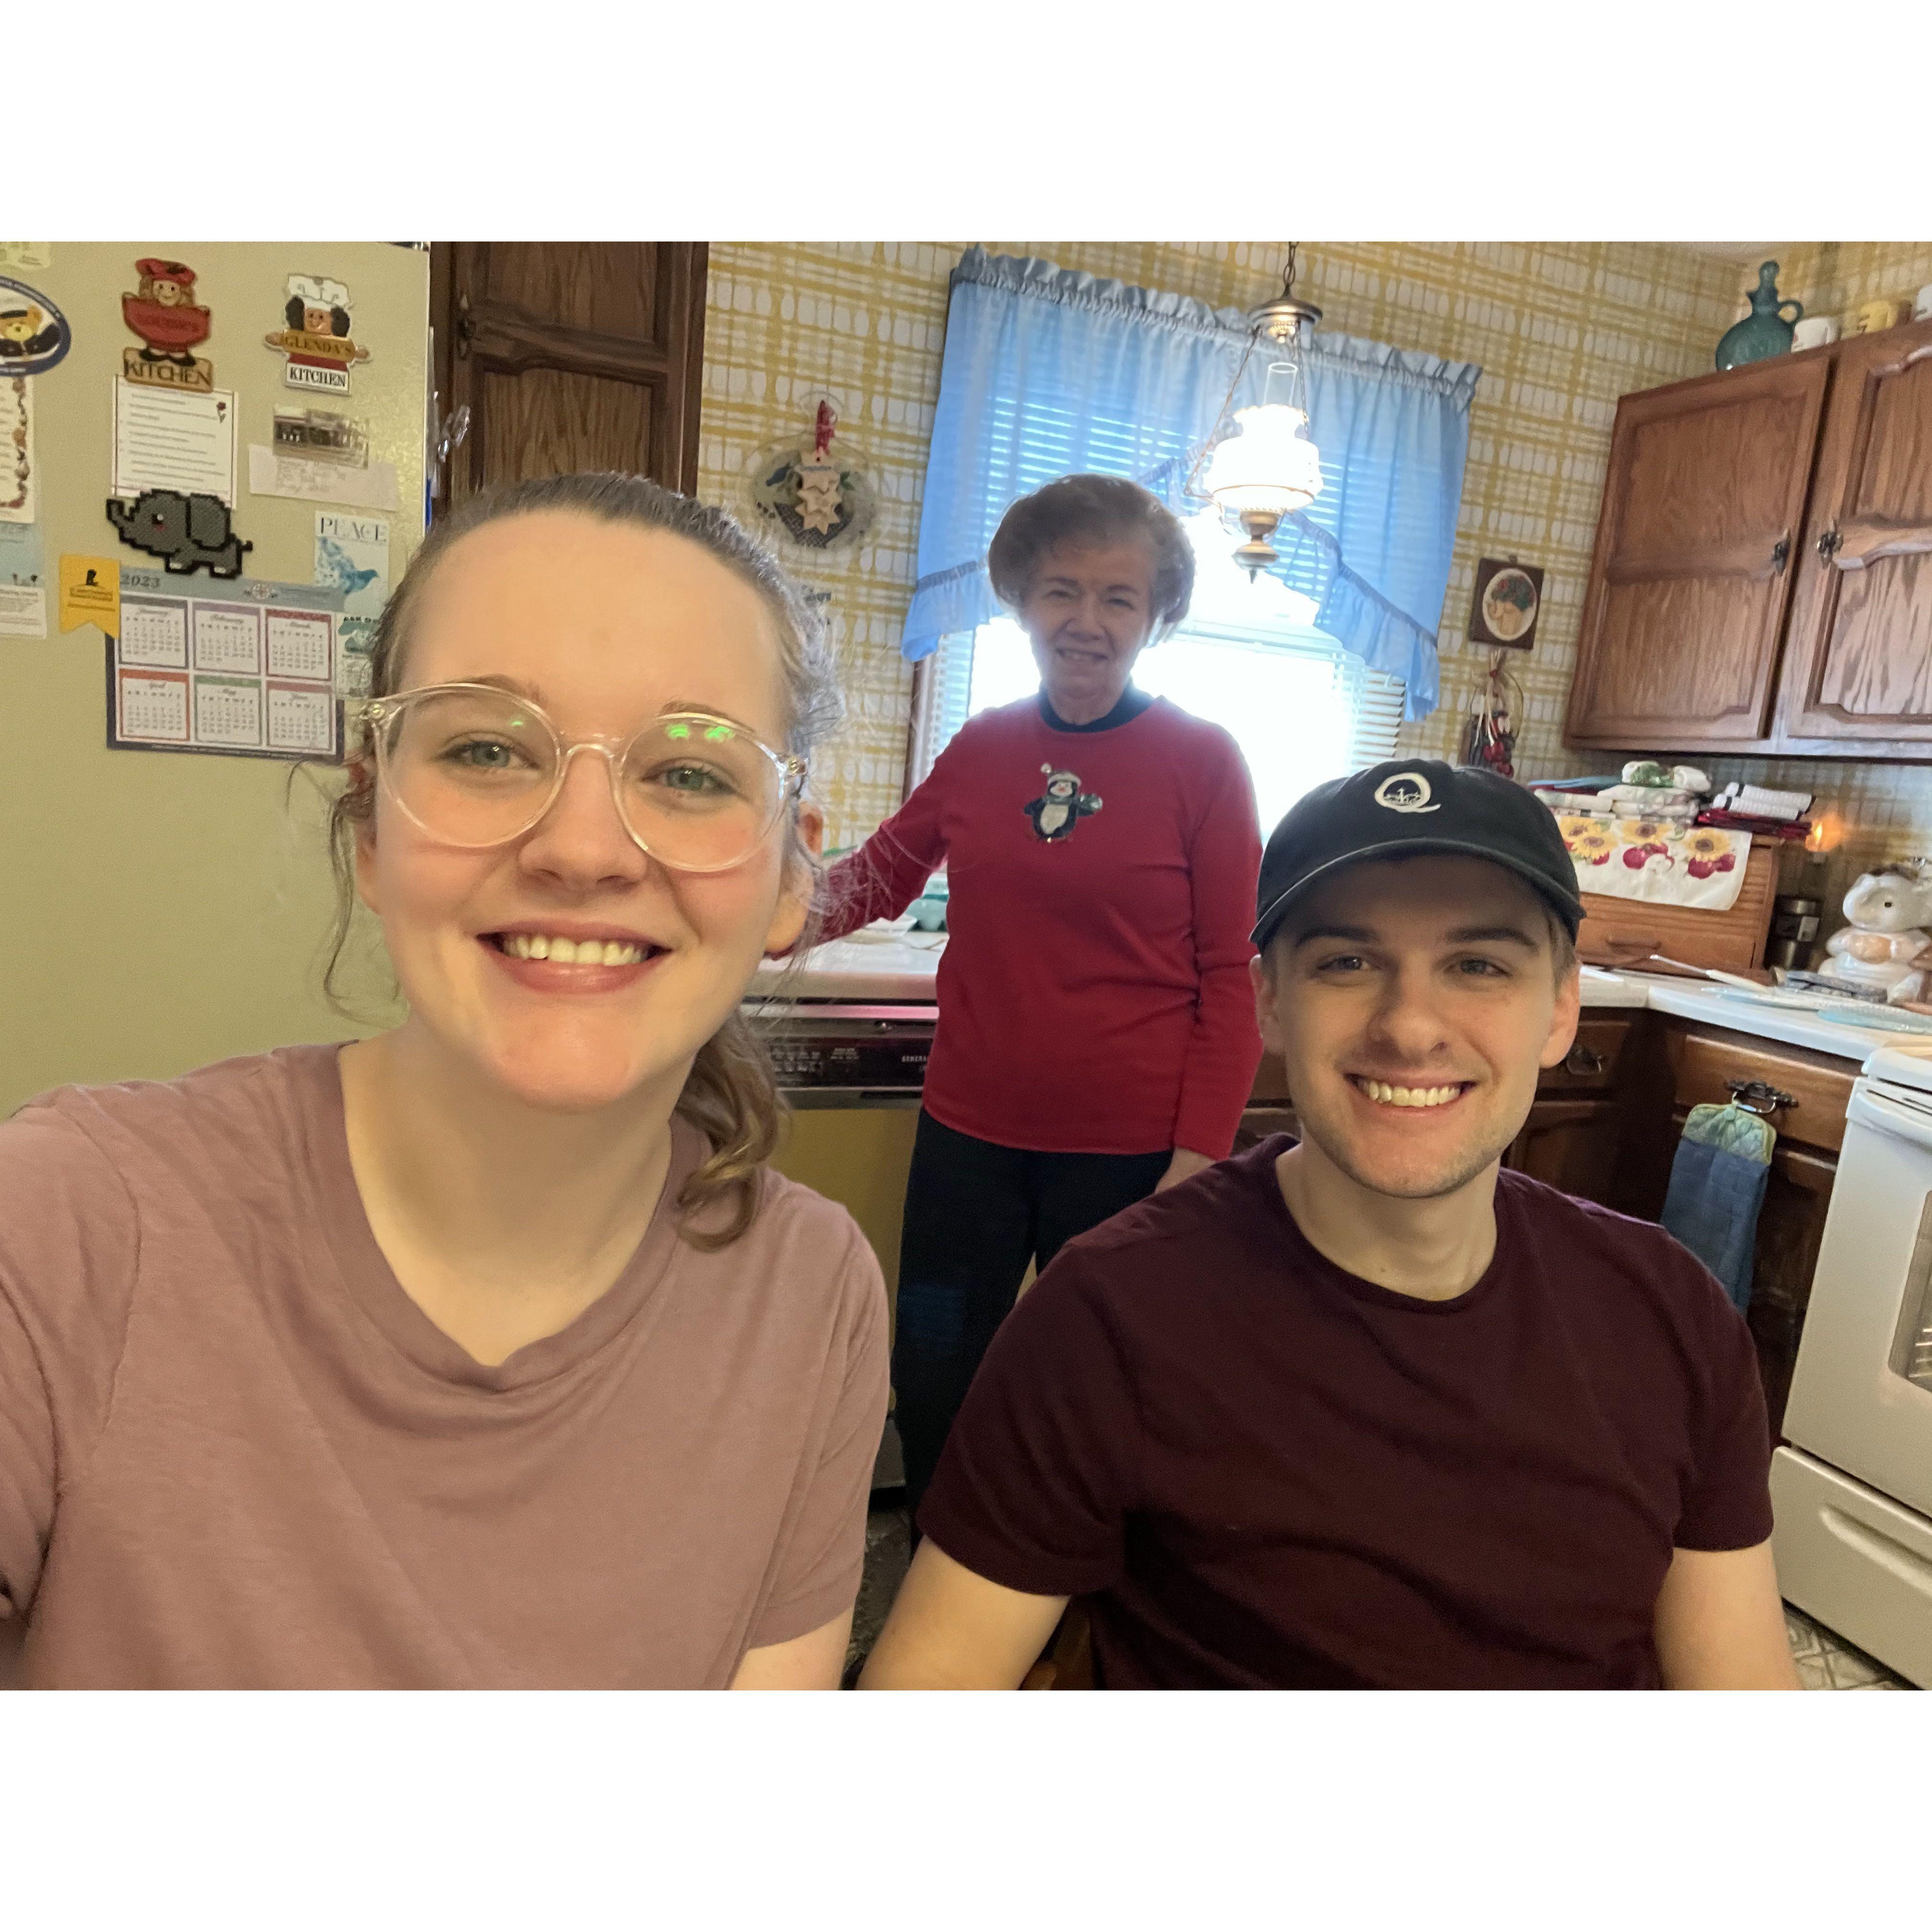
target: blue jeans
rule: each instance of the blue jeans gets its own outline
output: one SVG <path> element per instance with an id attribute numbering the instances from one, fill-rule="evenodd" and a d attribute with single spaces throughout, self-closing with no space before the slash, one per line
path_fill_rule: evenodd
<path id="1" fill-rule="evenodd" d="M 1171 1162 L 1172 1150 L 1130 1155 L 1057 1153 L 1010 1148 L 955 1132 L 921 1110 L 905 1195 L 892 1368 L 909 1505 L 915 1510 L 937 1466 L 952 1423 L 998 1328 L 1013 1306 L 1030 1260 L 1042 1272 L 1063 1244 L 1150 1194 Z"/>

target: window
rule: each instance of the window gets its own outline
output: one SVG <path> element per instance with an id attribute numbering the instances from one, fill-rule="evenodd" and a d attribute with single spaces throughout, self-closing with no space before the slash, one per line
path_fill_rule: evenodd
<path id="1" fill-rule="evenodd" d="M 1211 511 L 1187 520 L 1197 558 L 1196 586 L 1184 628 L 1138 660 L 1134 680 L 1141 688 L 1224 726 L 1236 740 L 1250 767 L 1262 828 L 1268 830 L 1312 786 L 1393 756 L 1405 696 L 1401 682 L 1372 671 L 1313 624 L 1314 602 L 1266 574 L 1252 583 L 1232 561 L 1233 543 Z M 914 783 L 923 778 L 946 743 L 971 715 L 1034 694 L 1040 681 L 1028 640 L 1016 622 L 1003 616 L 974 631 L 946 636 L 927 662 L 915 728 Z"/>

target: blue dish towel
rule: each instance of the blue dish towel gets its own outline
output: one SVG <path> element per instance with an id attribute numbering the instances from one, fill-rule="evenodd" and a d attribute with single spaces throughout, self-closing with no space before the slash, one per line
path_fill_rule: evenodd
<path id="1" fill-rule="evenodd" d="M 1768 1181 L 1775 1133 L 1767 1120 L 1736 1106 L 1706 1105 L 1691 1109 L 1675 1158 L 1661 1225 L 1714 1273 L 1740 1312 L 1748 1309 L 1751 1294 L 1755 1232 Z"/>

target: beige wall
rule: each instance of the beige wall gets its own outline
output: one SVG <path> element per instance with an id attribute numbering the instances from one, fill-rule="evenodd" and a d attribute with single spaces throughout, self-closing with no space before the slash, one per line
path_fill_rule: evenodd
<path id="1" fill-rule="evenodd" d="M 174 1075 L 212 1060 L 293 1041 L 344 1036 L 352 1030 L 322 1004 L 315 964 L 331 896 L 313 791 L 298 779 L 292 807 L 284 800 L 292 766 L 279 760 L 106 749 L 104 643 L 92 626 L 60 636 L 51 585 L 46 640 L 0 640 L 0 1113 L 55 1083 Z M 347 410 L 368 422 L 373 459 L 396 466 L 400 506 L 392 514 L 392 582 L 421 535 L 426 382 L 428 256 L 386 244 L 218 244 L 148 241 L 137 244 L 54 244 L 50 267 L 4 272 L 44 291 L 66 314 L 75 346 L 59 366 L 34 380 L 40 531 L 49 578 L 63 552 L 96 554 L 149 568 L 155 561 L 122 544 L 106 519 L 114 379 L 132 336 L 119 314 L 137 255 L 157 254 L 188 262 L 214 324 L 201 354 L 214 362 L 215 384 L 237 394 L 240 449 L 234 527 L 255 545 L 245 564 L 250 578 L 311 580 L 315 503 L 248 494 L 246 446 L 270 441 L 273 408 L 303 398 L 282 382 L 283 360 L 261 338 L 279 326 L 288 274 L 326 274 L 350 288 L 357 337 L 373 353 L 355 372 Z"/>

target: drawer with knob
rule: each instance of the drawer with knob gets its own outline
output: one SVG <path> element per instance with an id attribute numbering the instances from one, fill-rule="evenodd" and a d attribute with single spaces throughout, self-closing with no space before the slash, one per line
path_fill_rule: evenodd
<path id="1" fill-rule="evenodd" d="M 1586 1011 L 1579 1022 L 1576 1037 L 1562 1062 L 1543 1071 L 1538 1082 L 1538 1094 L 1586 1094 L 1609 1090 L 1616 1086 L 1630 1046 L 1634 1019 L 1629 1013 L 1598 1017 Z"/>
<path id="2" fill-rule="evenodd" d="M 1727 1030 L 1694 1026 L 1671 1031 L 1667 1044 L 1675 1107 L 1679 1112 L 1703 1103 L 1723 1104 L 1736 1098 L 1770 1119 L 1780 1139 L 1835 1155 L 1843 1142 L 1847 1104 L 1858 1064 L 1783 1045 L 1774 1046 Z"/>

